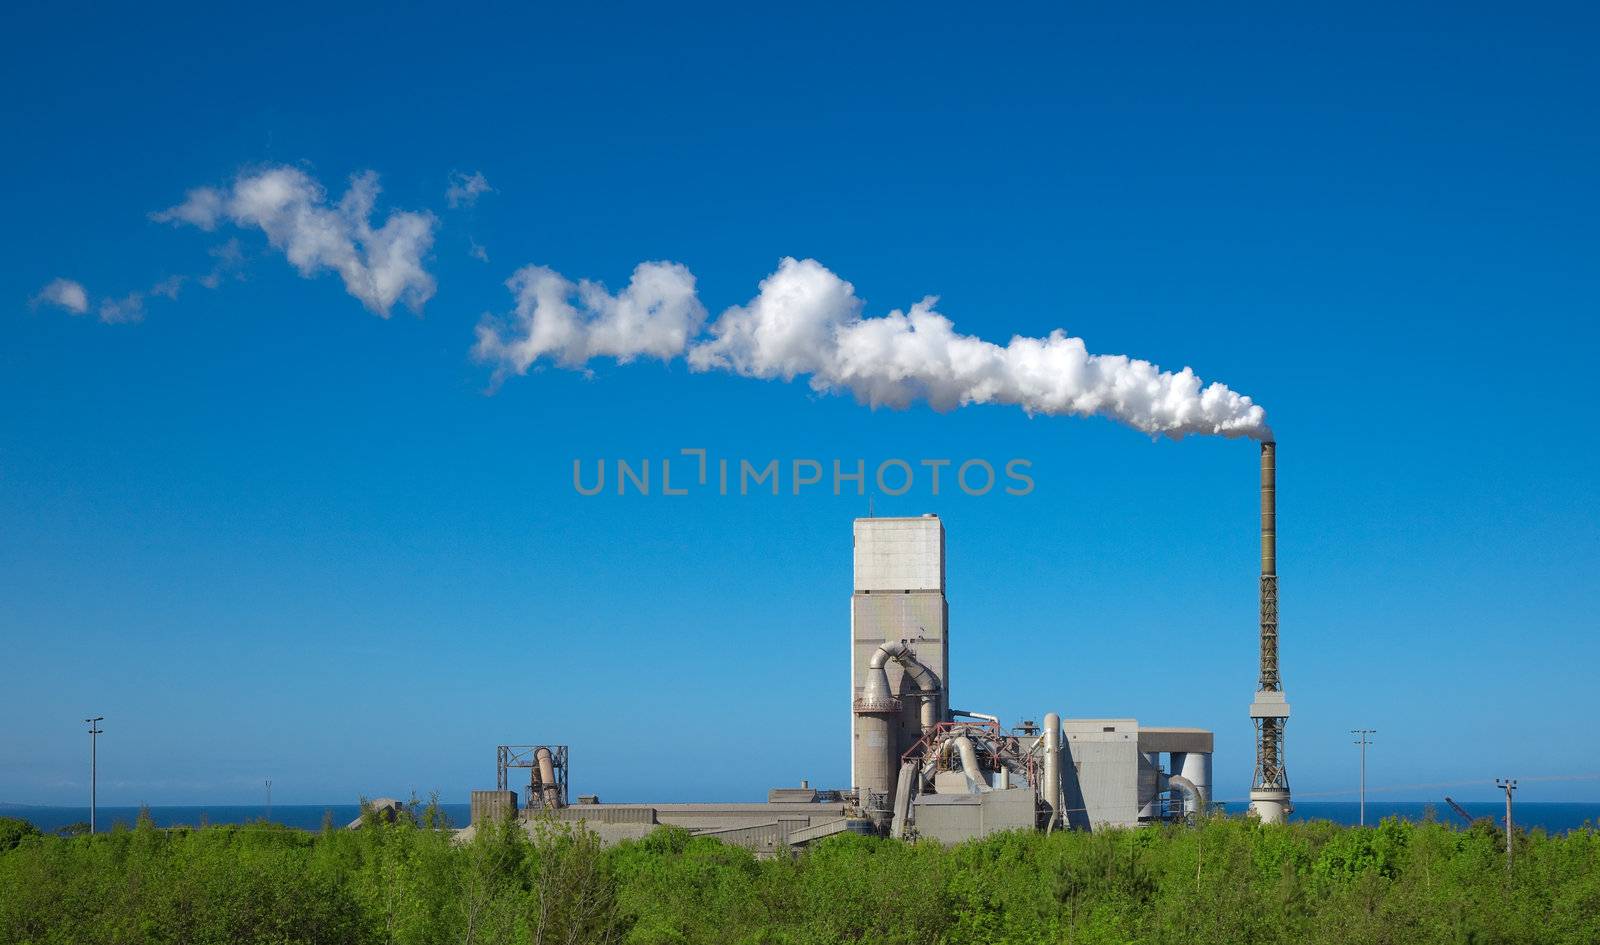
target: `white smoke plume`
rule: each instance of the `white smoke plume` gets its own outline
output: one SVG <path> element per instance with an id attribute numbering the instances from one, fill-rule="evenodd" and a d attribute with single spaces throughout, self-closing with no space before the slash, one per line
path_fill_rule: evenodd
<path id="1" fill-rule="evenodd" d="M 707 313 L 696 296 L 694 276 L 682 264 L 648 261 L 637 266 L 627 287 L 614 295 L 601 284 L 585 280 L 575 284 L 547 267 L 529 265 L 517 271 L 506 283 L 516 299 L 515 312 L 508 324 L 487 318 L 478 325 L 474 357 L 496 365 L 496 381 L 510 374 L 522 374 L 543 357 L 563 367 L 580 370 L 592 358 L 609 357 L 624 364 L 642 356 L 668 360 L 681 356 L 704 322 Z"/>
<path id="2" fill-rule="evenodd" d="M 436 218 L 429 212 L 392 211 L 378 229 L 370 221 L 379 190 L 377 175 L 371 171 L 353 176 L 346 194 L 331 206 L 323 186 L 300 169 L 282 166 L 241 175 L 226 189 L 203 187 L 190 191 L 183 203 L 150 216 L 156 221 L 192 225 L 209 232 L 225 221 L 242 228 L 257 227 L 305 278 L 329 270 L 339 273 L 348 292 L 376 314 L 387 318 L 397 301 L 418 312 L 435 292 L 435 281 L 422 262 L 432 247 Z"/>
<path id="3" fill-rule="evenodd" d="M 1147 433 L 1179 438 L 1192 434 L 1270 438 L 1263 408 L 1218 382 L 1205 385 L 1190 368 L 1168 372 L 1149 362 L 1120 355 L 1090 355 L 1083 340 L 1058 330 L 1043 338 L 1014 336 L 1005 347 L 956 332 L 950 319 L 935 311 L 936 297 L 926 297 L 906 311 L 864 319 L 853 286 L 813 260 L 784 259 L 750 303 L 728 309 L 710 328 L 711 338 L 691 346 L 687 360 L 695 370 L 723 369 L 746 376 L 767 379 L 807 375 L 816 391 L 848 390 L 863 404 L 904 408 L 921 399 L 940 412 L 972 404 L 1006 404 L 1020 407 L 1030 414 L 1107 416 Z"/>
<path id="4" fill-rule="evenodd" d="M 935 310 L 935 297 L 880 317 L 865 317 L 852 285 L 813 260 L 784 259 L 748 304 L 731 307 L 701 332 L 706 313 L 695 295 L 694 276 L 683 266 L 670 263 L 642 263 L 627 289 L 615 296 L 591 281 L 574 284 L 545 267 L 524 267 L 507 283 L 518 301 L 510 323 L 481 322 L 474 356 L 496 366 L 496 379 L 525 372 L 542 358 L 570 369 L 584 369 L 590 359 L 607 356 L 624 363 L 642 356 L 668 361 L 682 355 L 694 371 L 722 370 L 753 378 L 791 380 L 802 375 L 819 392 L 848 391 L 867 405 L 903 408 L 922 400 L 941 412 L 972 404 L 1016 405 L 1031 414 L 1106 416 L 1149 434 L 1180 438 L 1187 435 L 1271 438 L 1263 408 L 1219 383 L 1205 384 L 1187 367 L 1175 373 L 1127 356 L 1090 354 L 1083 341 L 1058 330 L 1043 338 L 1014 337 L 1004 346 L 955 332 L 952 322 Z"/>
<path id="5" fill-rule="evenodd" d="M 479 326 L 475 358 L 495 365 L 497 381 L 546 359 L 568 369 L 584 369 L 591 358 L 612 357 L 622 364 L 642 356 L 668 361 L 683 355 L 694 371 L 723 370 L 753 378 L 790 380 L 803 375 L 818 392 L 848 391 L 867 405 L 903 408 L 922 400 L 940 412 L 986 402 L 1019 406 L 1030 414 L 1106 416 L 1150 434 L 1179 438 L 1192 434 L 1270 438 L 1263 408 L 1219 383 L 1204 384 L 1190 368 L 1168 372 L 1149 362 L 1120 355 L 1090 355 L 1083 341 L 1058 330 L 1043 338 L 1013 337 L 1005 347 L 956 332 L 950 319 L 935 311 L 936 297 L 881 317 L 865 317 L 853 286 L 814 260 L 783 259 L 749 303 L 729 308 L 701 334 L 706 312 L 695 295 L 694 277 L 682 264 L 641 263 L 627 289 L 614 296 L 592 281 L 574 284 L 547 267 L 526 266 L 507 283 L 518 303 L 509 324 L 486 319 Z"/>

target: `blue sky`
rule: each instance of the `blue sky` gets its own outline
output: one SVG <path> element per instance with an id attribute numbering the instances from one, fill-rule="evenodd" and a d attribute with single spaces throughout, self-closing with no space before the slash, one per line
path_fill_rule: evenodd
<path id="1" fill-rule="evenodd" d="M 1594 11 L 1578 7 L 1293 10 L 1262 6 L 1039 9 L 736 10 L 527 8 L 468 17 L 459 10 L 274 8 L 272 15 L 32 4 L 14 11 L 0 47 L 7 99 L 5 267 L 0 268 L 0 630 L 9 672 L 0 696 L 0 800 L 74 804 L 86 794 L 84 715 L 105 714 L 100 797 L 107 804 L 251 801 L 270 775 L 279 804 L 436 789 L 453 801 L 492 783 L 496 743 L 547 741 L 572 745 L 574 788 L 610 799 L 754 799 L 774 783 L 845 781 L 850 520 L 868 507 L 857 495 L 579 496 L 570 484 L 573 459 L 669 457 L 690 446 L 731 458 L 1030 460 L 1031 495 L 876 497 L 878 514 L 939 513 L 947 523 L 954 700 L 1007 717 L 1122 715 L 1216 730 L 1218 796 L 1240 797 L 1249 784 L 1256 625 L 1256 451 L 1248 439 L 1153 437 L 1101 418 L 1030 416 L 1010 405 L 872 410 L 846 395 L 645 358 L 569 371 L 545 362 L 500 384 L 471 350 L 481 320 L 514 318 L 507 278 L 531 263 L 620 290 L 643 260 L 685 265 L 710 318 L 751 300 L 782 257 L 813 258 L 850 283 L 872 317 L 935 295 L 958 331 L 996 342 L 1063 329 L 1099 352 L 1192 369 L 1264 405 L 1280 444 L 1280 563 L 1290 782 L 1302 796 L 1354 786 L 1353 727 L 1378 728 L 1369 782 L 1388 786 L 1487 778 L 1592 773 L 1600 517 L 1592 389 L 1600 290 Z M 380 319 L 330 271 L 301 275 L 259 228 L 222 222 L 212 231 L 151 220 L 195 189 L 289 166 L 340 197 L 354 174 L 378 174 L 375 226 L 397 211 L 434 214 L 422 264 L 433 289 L 419 317 L 400 303 Z M 1525 783 L 1525 801 L 1595 798 L 1593 781 Z M 81 316 L 35 298 L 54 279 L 76 280 L 89 296 Z M 99 305 L 143 292 L 142 320 L 104 323 Z M 477 173 L 493 190 L 449 206 L 451 175 Z M 170 276 L 188 276 L 174 300 L 150 292 Z"/>

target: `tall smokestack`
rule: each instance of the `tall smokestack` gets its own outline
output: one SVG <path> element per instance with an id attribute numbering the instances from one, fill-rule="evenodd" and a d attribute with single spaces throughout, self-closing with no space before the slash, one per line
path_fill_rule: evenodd
<path id="1" fill-rule="evenodd" d="M 1257 736 L 1256 760 L 1251 793 L 1251 812 L 1267 823 L 1281 823 L 1292 810 L 1284 757 L 1284 727 L 1291 710 L 1282 691 L 1278 660 L 1278 602 L 1276 564 L 1275 482 L 1275 442 L 1265 440 L 1261 445 L 1260 487 L 1261 491 L 1260 660 L 1258 690 L 1250 709 Z"/>

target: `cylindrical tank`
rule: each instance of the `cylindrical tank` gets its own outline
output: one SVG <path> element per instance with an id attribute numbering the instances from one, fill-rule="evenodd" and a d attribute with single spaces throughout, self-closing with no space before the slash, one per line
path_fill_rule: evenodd
<path id="1" fill-rule="evenodd" d="M 1042 785 L 1040 795 L 1049 810 L 1046 831 L 1055 826 L 1065 826 L 1066 820 L 1062 802 L 1061 756 L 1062 734 L 1061 719 L 1057 713 L 1051 712 L 1044 717 Z"/>
<path id="2" fill-rule="evenodd" d="M 1289 813 L 1293 810 L 1288 789 L 1266 788 L 1251 790 L 1250 813 L 1259 818 L 1263 824 L 1279 824 L 1285 822 Z"/>
<path id="3" fill-rule="evenodd" d="M 1201 796 L 1202 804 L 1209 804 L 1211 800 L 1212 765 L 1213 755 L 1207 752 L 1172 753 L 1170 763 L 1170 770 L 1172 774 L 1181 776 L 1193 784 Z"/>
<path id="4" fill-rule="evenodd" d="M 863 808 L 873 803 L 870 794 L 881 794 L 885 800 L 893 794 L 892 747 L 891 735 L 893 716 L 886 712 L 863 712 L 858 714 L 856 756 L 858 763 L 858 784 L 854 786 L 863 792 L 859 800 Z"/>

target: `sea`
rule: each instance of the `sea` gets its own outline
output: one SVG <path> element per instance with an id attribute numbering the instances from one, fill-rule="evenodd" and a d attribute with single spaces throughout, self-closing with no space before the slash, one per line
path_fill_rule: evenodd
<path id="1" fill-rule="evenodd" d="M 1519 829 L 1541 829 L 1550 834 L 1564 833 L 1587 826 L 1600 826 L 1600 801 L 1594 802 L 1517 802 L 1513 809 L 1513 819 Z M 1366 804 L 1365 823 L 1372 826 L 1390 817 L 1416 822 L 1430 819 L 1460 827 L 1468 823 L 1443 801 L 1377 801 L 1369 799 Z M 1361 822 L 1361 805 L 1355 801 L 1294 800 L 1290 821 L 1329 821 L 1344 825 L 1355 825 Z M 1505 806 L 1503 801 L 1458 802 L 1474 819 L 1490 818 L 1503 825 Z M 1248 801 L 1228 801 L 1223 808 L 1230 814 L 1244 813 L 1248 808 Z"/>
<path id="2" fill-rule="evenodd" d="M 359 818 L 359 806 L 350 804 L 327 805 L 274 805 L 269 811 L 261 805 L 150 806 L 151 820 L 159 827 L 211 824 L 244 824 L 266 820 L 296 829 L 317 831 L 327 818 L 336 827 L 342 827 Z M 1600 802 L 1517 802 L 1512 816 L 1521 829 L 1540 829 L 1553 834 L 1600 825 Z M 1371 825 L 1391 816 L 1410 821 L 1434 820 L 1463 827 L 1466 822 L 1444 803 L 1413 801 L 1369 801 L 1366 806 L 1366 823 Z M 88 807 L 49 807 L 0 804 L 0 816 L 15 817 L 30 821 L 42 831 L 53 832 L 76 823 L 88 823 Z M 1324 820 L 1346 825 L 1357 825 L 1361 816 L 1358 802 L 1297 800 L 1291 821 Z M 103 830 L 134 823 L 140 810 L 135 807 L 101 807 L 97 810 L 97 825 Z M 1462 802 L 1471 816 L 1504 819 L 1504 802 Z M 468 804 L 441 804 L 441 808 L 453 826 L 468 826 L 471 811 Z M 1243 813 L 1249 805 L 1244 801 L 1225 802 L 1224 810 L 1231 814 Z"/>

